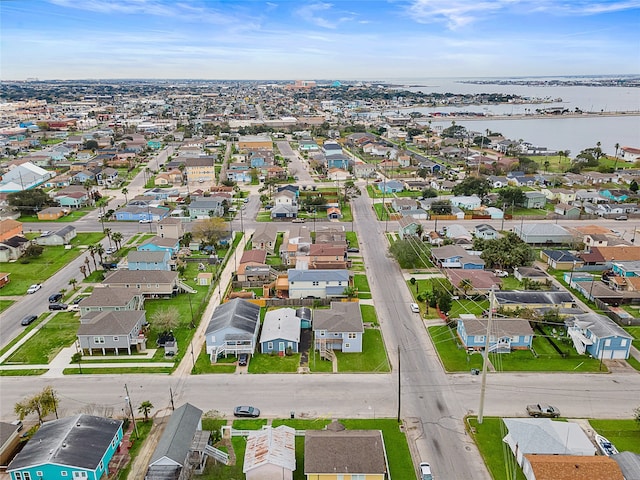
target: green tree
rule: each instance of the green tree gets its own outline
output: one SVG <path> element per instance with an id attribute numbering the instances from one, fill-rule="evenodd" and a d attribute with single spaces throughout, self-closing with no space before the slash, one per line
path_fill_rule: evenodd
<path id="1" fill-rule="evenodd" d="M 81 352 L 77 352 L 72 355 L 71 360 L 72 363 L 77 363 L 79 367 L 79 373 L 82 374 L 81 359 L 82 361 L 82 354 Z"/>
<path id="2" fill-rule="evenodd" d="M 435 215 L 450 215 L 452 212 L 452 203 L 448 200 L 435 200 L 431 205 L 431 212 Z"/>
<path id="3" fill-rule="evenodd" d="M 508 232 L 502 237 L 497 239 L 485 240 L 476 238 L 473 245 L 474 249 L 482 251 L 481 258 L 486 262 L 486 267 L 490 269 L 494 268 L 509 269 L 520 266 L 530 265 L 534 259 L 534 252 L 532 248 L 524 242 L 513 232 Z"/>
<path id="4" fill-rule="evenodd" d="M 467 296 L 469 291 L 473 290 L 473 284 L 471 280 L 467 278 L 463 278 L 459 283 L 458 286 L 463 292 L 465 296 Z"/>
<path id="5" fill-rule="evenodd" d="M 348 298 L 353 298 L 357 296 L 358 294 L 357 290 L 355 287 L 351 286 L 346 286 L 343 292 Z"/>
<path id="6" fill-rule="evenodd" d="M 200 241 L 204 244 L 214 246 L 229 233 L 229 227 L 222 217 L 213 217 L 213 218 L 197 220 L 193 228 L 193 237 Z"/>
<path id="7" fill-rule="evenodd" d="M 124 189 L 123 187 L 121 191 L 125 197 L 125 204 L 128 203 L 127 195 L 128 193 L 128 189 L 125 187 Z"/>
<path id="8" fill-rule="evenodd" d="M 35 258 L 41 256 L 44 250 L 44 247 L 35 243 L 30 243 L 25 250 L 23 254 L 23 257 L 28 259 Z"/>
<path id="9" fill-rule="evenodd" d="M 95 256 L 97 252 L 97 249 L 95 244 L 91 245 L 89 245 L 88 250 L 89 253 L 92 258 L 92 260 L 94 264 L 94 270 L 97 270 L 97 265 L 96 261 Z"/>
<path id="10" fill-rule="evenodd" d="M 190 232 L 185 232 L 180 239 L 180 245 L 184 247 L 188 247 L 192 241 L 193 239 L 193 234 Z"/>
<path id="11" fill-rule="evenodd" d="M 95 140 L 88 140 L 84 142 L 84 149 L 96 151 L 99 147 L 99 145 L 97 141 Z"/>
<path id="12" fill-rule="evenodd" d="M 636 407 L 633 412 L 634 412 L 633 417 L 636 422 L 640 425 L 640 407 Z"/>
<path id="13" fill-rule="evenodd" d="M 524 192 L 520 188 L 516 187 L 504 187 L 498 190 L 498 196 L 501 203 L 503 207 L 510 205 L 523 206 L 526 199 Z"/>
<path id="14" fill-rule="evenodd" d="M 469 196 L 475 194 L 482 199 L 490 190 L 492 186 L 488 179 L 468 176 L 452 189 L 453 195 L 464 195 Z"/>
<path id="15" fill-rule="evenodd" d="M 639 187 L 637 182 L 634 178 L 634 180 L 632 180 L 629 186 L 630 191 L 634 192 L 632 193 L 637 193 Z"/>
<path id="16" fill-rule="evenodd" d="M 57 413 L 59 402 L 56 393 L 51 386 L 46 386 L 41 392 L 14 405 L 14 411 L 20 420 L 24 420 L 30 414 L 35 413 L 38 417 L 39 424 L 42 424 L 46 416 L 52 413 L 54 413 L 57 419 L 59 414 Z"/>
<path id="17" fill-rule="evenodd" d="M 142 402 L 138 408 L 138 412 L 143 414 L 144 416 L 144 423 L 148 422 L 149 418 L 149 414 L 151 410 L 154 406 L 153 405 L 150 401 L 146 400 Z"/>
<path id="18" fill-rule="evenodd" d="M 41 189 L 28 190 L 17 192 L 12 192 L 7 195 L 7 201 L 10 206 L 24 214 L 30 214 L 35 213 L 49 206 L 53 205 L 53 201 L 49 195 Z"/>
<path id="19" fill-rule="evenodd" d="M 421 194 L 423 198 L 434 198 L 438 197 L 438 193 L 435 189 L 431 188 L 424 188 L 426 189 L 422 190 Z"/>
<path id="20" fill-rule="evenodd" d="M 75 292 L 76 288 L 78 282 L 76 278 L 71 278 L 68 283 L 70 284 Z"/>
<path id="21" fill-rule="evenodd" d="M 450 311 L 452 306 L 452 302 L 451 295 L 447 293 L 442 293 L 438 298 L 437 303 L 438 307 L 442 313 L 446 314 Z"/>

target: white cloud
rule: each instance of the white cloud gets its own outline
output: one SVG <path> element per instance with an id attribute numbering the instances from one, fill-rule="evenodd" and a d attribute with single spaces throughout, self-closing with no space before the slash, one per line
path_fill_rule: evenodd
<path id="1" fill-rule="evenodd" d="M 502 9 L 504 5 L 514 3 L 509 0 L 498 0 L 474 2 L 463 0 L 415 0 L 407 7 L 407 11 L 414 21 L 421 23 L 446 23 L 448 28 L 452 30 L 458 29 L 475 21 L 479 18 Z"/>

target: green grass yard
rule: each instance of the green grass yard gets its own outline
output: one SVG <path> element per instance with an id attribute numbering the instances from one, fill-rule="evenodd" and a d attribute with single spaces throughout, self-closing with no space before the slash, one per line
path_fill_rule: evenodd
<path id="1" fill-rule="evenodd" d="M 507 432 L 502 419 L 493 417 L 483 417 L 483 424 L 479 424 L 476 417 L 469 417 L 467 420 L 467 428 L 475 442 L 491 475 L 494 480 L 525 480 L 525 477 L 521 469 L 517 464 L 514 456 L 506 443 L 502 441 Z"/>
<path id="2" fill-rule="evenodd" d="M 632 419 L 624 420 L 592 420 L 588 421 L 594 429 L 613 443 L 620 452 L 625 451 L 629 451 L 640 455 L 640 428 L 638 422 Z M 628 415 L 632 415 L 631 411 Z"/>

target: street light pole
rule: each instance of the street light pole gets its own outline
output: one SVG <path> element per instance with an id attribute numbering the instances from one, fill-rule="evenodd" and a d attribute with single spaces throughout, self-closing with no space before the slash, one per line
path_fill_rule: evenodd
<path id="1" fill-rule="evenodd" d="M 127 395 L 125 398 L 126 403 L 127 402 L 129 406 L 134 428 L 136 434 L 136 438 L 139 438 L 139 433 L 138 431 L 132 404 L 131 397 L 130 397 L 127 385 L 125 383 L 124 387 Z"/>

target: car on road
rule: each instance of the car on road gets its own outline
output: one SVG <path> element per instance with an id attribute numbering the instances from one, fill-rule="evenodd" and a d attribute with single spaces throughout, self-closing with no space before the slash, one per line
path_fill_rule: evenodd
<path id="1" fill-rule="evenodd" d="M 152 220 L 150 219 L 140 219 L 139 222 L 141 224 L 145 224 L 152 223 Z"/>
<path id="2" fill-rule="evenodd" d="M 617 217 L 616 216 L 615 220 L 620 221 L 625 221 L 629 218 L 625 215 L 622 215 Z"/>
<path id="3" fill-rule="evenodd" d="M 105 250 L 105 254 L 110 255 L 117 252 L 117 248 L 113 247 L 110 247 Z"/>
<path id="4" fill-rule="evenodd" d="M 420 309 L 418 304 L 416 303 L 411 303 L 410 306 L 411 311 L 414 313 L 420 313 Z"/>
<path id="5" fill-rule="evenodd" d="M 49 306 L 49 310 L 54 311 L 62 311 L 67 310 L 68 306 L 67 304 L 61 303 L 50 303 Z"/>
<path id="6" fill-rule="evenodd" d="M 63 294 L 59 292 L 50 295 L 48 299 L 49 303 L 58 303 L 63 298 Z"/>
<path id="7" fill-rule="evenodd" d="M 254 418 L 259 417 L 260 413 L 260 409 L 250 406 L 237 406 L 234 410 L 234 416 L 239 417 L 247 417 Z"/>
<path id="8" fill-rule="evenodd" d="M 42 285 L 40 284 L 33 284 L 28 288 L 26 293 L 29 294 L 33 294 L 35 293 L 42 288 Z"/>
<path id="9" fill-rule="evenodd" d="M 239 355 L 238 360 L 238 365 L 241 366 L 247 366 L 248 362 L 248 355 L 247 353 L 243 353 Z"/>
<path id="10" fill-rule="evenodd" d="M 529 415 L 537 418 L 542 417 L 551 418 L 555 418 L 560 417 L 560 411 L 555 407 L 550 405 L 542 404 L 533 404 L 526 407 L 527 412 Z"/>
<path id="11" fill-rule="evenodd" d="M 27 326 L 34 322 L 37 318 L 37 315 L 26 315 L 21 321 L 21 325 L 23 326 Z"/>
<path id="12" fill-rule="evenodd" d="M 305 223 L 305 219 L 303 218 L 294 218 L 292 221 L 292 223 Z"/>
<path id="13" fill-rule="evenodd" d="M 420 465 L 420 480 L 431 480 L 433 479 L 431 471 L 430 464 L 426 462 L 421 462 Z"/>

